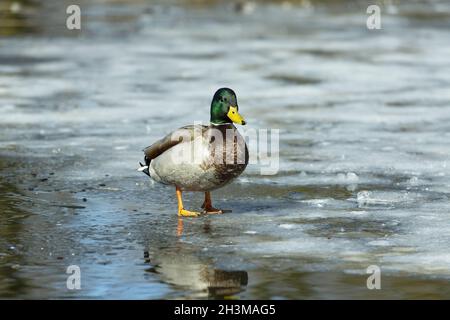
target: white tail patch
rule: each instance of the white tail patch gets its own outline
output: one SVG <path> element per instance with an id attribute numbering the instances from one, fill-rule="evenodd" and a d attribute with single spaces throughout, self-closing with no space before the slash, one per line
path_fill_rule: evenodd
<path id="1" fill-rule="evenodd" d="M 141 172 L 149 168 L 148 166 L 143 166 L 139 168 L 136 170 Z"/>

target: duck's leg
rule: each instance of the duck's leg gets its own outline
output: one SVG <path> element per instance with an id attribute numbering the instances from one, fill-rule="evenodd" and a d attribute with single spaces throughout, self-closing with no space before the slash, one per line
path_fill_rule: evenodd
<path id="1" fill-rule="evenodd" d="M 202 207 L 203 208 L 205 213 L 212 214 L 222 214 L 223 212 L 224 211 L 213 207 L 212 205 L 211 196 L 210 192 L 205 192 L 205 199 L 203 204 Z"/>
<path id="2" fill-rule="evenodd" d="M 193 217 L 197 217 L 201 213 L 189 211 L 184 209 L 183 207 L 182 196 L 182 192 L 180 188 L 178 187 L 176 187 L 176 191 L 178 203 L 178 216 Z"/>

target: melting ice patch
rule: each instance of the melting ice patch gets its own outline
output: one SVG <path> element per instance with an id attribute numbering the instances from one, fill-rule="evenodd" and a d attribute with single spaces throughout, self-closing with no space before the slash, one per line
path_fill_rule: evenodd
<path id="1" fill-rule="evenodd" d="M 427 198 L 426 196 L 420 193 L 407 191 L 393 191 L 395 190 L 387 191 L 372 191 L 364 190 L 357 193 L 356 199 L 359 206 L 382 205 L 410 204 Z"/>

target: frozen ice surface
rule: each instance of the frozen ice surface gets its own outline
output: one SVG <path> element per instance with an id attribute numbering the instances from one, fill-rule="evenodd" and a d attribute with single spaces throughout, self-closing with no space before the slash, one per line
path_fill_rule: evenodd
<path id="1" fill-rule="evenodd" d="M 395 15 L 383 15 L 383 32 L 368 32 L 359 11 L 335 15 L 324 7 L 317 11 L 293 5 L 288 11 L 281 4 L 258 5 L 242 15 L 234 14 L 233 6 L 222 5 L 193 9 L 160 5 L 145 13 L 141 3 L 131 7 L 116 5 L 110 14 L 123 13 L 129 24 L 102 18 L 98 2 L 85 8 L 92 18 L 81 37 L 59 35 L 51 41 L 39 30 L 51 30 L 52 24 L 38 28 L 36 37 L 2 39 L 0 59 L 0 161 L 3 214 L 0 218 L 0 265 L 5 267 L 0 282 L 0 297 L 144 298 L 219 297 L 236 295 L 245 298 L 355 297 L 367 297 L 365 270 L 372 263 L 381 266 L 384 275 L 416 282 L 407 297 L 416 297 L 432 284 L 431 279 L 446 281 L 450 276 L 450 157 L 450 49 L 448 15 L 450 7 L 441 0 L 441 19 L 429 12 L 430 8 L 414 2 L 413 7 L 398 4 Z M 198 120 L 208 121 L 210 94 L 223 85 L 236 90 L 240 108 L 251 128 L 280 128 L 280 171 L 274 176 L 261 176 L 259 165 L 250 165 L 244 175 L 225 188 L 213 193 L 214 204 L 233 213 L 178 221 L 174 191 L 151 181 L 135 170 L 142 159 L 142 149 L 171 130 Z M 66 280 L 65 268 L 69 263 L 80 264 L 87 284 L 80 294 L 61 289 Z M 196 209 L 202 203 L 202 194 L 185 194 L 185 206 Z M 382 291 L 388 298 L 405 289 L 404 282 L 391 290 Z M 449 298 L 448 292 L 432 291 L 435 296 Z M 11 290 L 22 283 L 27 283 L 19 293 Z M 356 273 L 361 278 L 345 278 Z"/>

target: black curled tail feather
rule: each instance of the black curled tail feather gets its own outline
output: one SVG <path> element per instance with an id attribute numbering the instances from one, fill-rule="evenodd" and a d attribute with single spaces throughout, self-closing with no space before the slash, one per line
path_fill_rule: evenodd
<path id="1" fill-rule="evenodd" d="M 141 171 L 150 177 L 149 168 L 149 164 L 150 166 L 151 159 L 150 159 L 146 156 L 144 157 L 145 163 L 147 165 L 144 165 L 140 162 L 139 161 L 140 166 L 141 166 L 139 171 Z"/>

